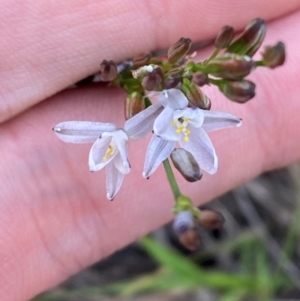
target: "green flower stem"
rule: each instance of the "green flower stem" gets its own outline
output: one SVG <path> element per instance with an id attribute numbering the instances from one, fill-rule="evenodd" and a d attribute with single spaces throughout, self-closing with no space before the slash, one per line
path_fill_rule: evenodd
<path id="1" fill-rule="evenodd" d="M 164 168 L 170 185 L 176 202 L 177 202 L 178 197 L 181 196 L 181 193 L 178 185 L 173 172 L 170 164 L 168 159 L 167 159 L 163 161 Z"/>
<path id="2" fill-rule="evenodd" d="M 205 61 L 204 65 L 205 65 L 216 57 L 217 57 L 217 56 L 219 53 L 221 49 L 220 48 L 216 48 L 208 60 Z"/>

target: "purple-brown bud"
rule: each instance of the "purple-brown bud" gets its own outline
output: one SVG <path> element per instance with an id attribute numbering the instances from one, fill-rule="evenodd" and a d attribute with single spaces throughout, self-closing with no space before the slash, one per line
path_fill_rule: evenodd
<path id="1" fill-rule="evenodd" d="M 164 75 L 163 70 L 160 66 L 156 66 L 151 73 L 150 73 L 143 78 L 141 83 L 144 88 L 148 91 L 152 91 L 158 89 L 159 89 L 162 87 L 164 80 Z"/>
<path id="2" fill-rule="evenodd" d="M 252 57 L 254 55 L 261 45 L 264 39 L 266 32 L 266 26 L 265 21 L 259 18 L 253 20 L 247 25 L 245 29 L 237 39 L 227 48 L 227 52 L 234 53 L 242 55 L 247 55 Z"/>
<path id="3" fill-rule="evenodd" d="M 219 212 L 211 210 L 201 210 L 200 213 L 198 220 L 199 225 L 205 228 L 210 229 L 217 229 L 221 228 L 224 224 L 225 220 L 223 215 Z"/>
<path id="4" fill-rule="evenodd" d="M 204 94 L 198 86 L 192 83 L 187 83 L 183 85 L 181 89 L 185 94 L 192 105 L 195 107 L 206 110 L 209 110 L 211 106 L 211 102 L 209 98 Z"/>
<path id="5" fill-rule="evenodd" d="M 232 54 L 225 54 L 223 57 L 216 58 L 209 62 L 205 66 L 207 73 L 214 75 L 214 76 L 226 79 L 230 79 L 237 80 L 242 79 L 246 76 L 250 74 L 254 67 L 254 63 L 251 57 L 245 55 L 243 56 Z"/>
<path id="6" fill-rule="evenodd" d="M 168 77 L 165 81 L 163 85 L 163 89 L 170 89 L 174 88 L 179 89 L 181 88 L 183 79 L 182 78 L 180 75 L 176 74 L 168 76 Z"/>
<path id="7" fill-rule="evenodd" d="M 227 48 L 230 44 L 233 39 L 234 35 L 234 29 L 230 26 L 226 26 L 222 27 L 217 36 L 215 42 L 215 47 L 221 49 Z"/>
<path id="8" fill-rule="evenodd" d="M 269 67 L 272 68 L 274 68 L 283 65 L 285 61 L 285 45 L 281 42 L 279 42 L 273 46 L 266 46 L 264 52 L 262 53 L 264 65 Z"/>
<path id="9" fill-rule="evenodd" d="M 197 162 L 194 158 L 191 153 L 187 151 L 182 148 L 176 148 L 171 154 L 171 159 L 173 163 L 174 166 L 188 182 L 194 182 L 200 180 L 202 176 L 200 172 L 200 170 L 199 166 Z"/>
<path id="10" fill-rule="evenodd" d="M 183 245 L 188 249 L 192 251 L 193 251 L 197 250 L 200 244 L 200 236 L 197 230 L 197 228 L 195 224 L 195 220 L 191 212 L 187 211 L 183 211 L 179 213 L 178 213 L 175 218 L 173 224 L 173 229 L 182 245 Z"/>
<path id="11" fill-rule="evenodd" d="M 116 64 L 111 60 L 103 60 L 101 64 L 100 65 L 100 69 L 101 79 L 104 81 L 110 81 L 114 80 L 117 76 L 118 74 L 118 70 Z"/>
<path id="12" fill-rule="evenodd" d="M 168 50 L 168 61 L 171 63 L 175 63 L 177 62 L 185 56 L 189 50 L 191 46 L 191 40 L 188 38 L 181 37 L 175 44 L 173 44 Z"/>
<path id="13" fill-rule="evenodd" d="M 141 53 L 137 55 L 133 58 L 133 69 L 136 69 L 143 66 L 147 65 L 149 63 L 151 56 L 151 54 L 149 53 Z"/>
<path id="14" fill-rule="evenodd" d="M 204 73 L 200 71 L 195 72 L 192 76 L 192 82 L 196 85 L 200 87 L 204 86 L 204 85 L 208 84 L 208 76 Z"/>
<path id="15" fill-rule="evenodd" d="M 133 92 L 133 93 L 129 95 L 126 99 L 125 108 L 125 119 L 127 120 L 129 119 L 140 112 L 145 109 L 145 102 L 144 98 L 141 94 L 137 92 Z"/>
<path id="16" fill-rule="evenodd" d="M 224 82 L 221 84 L 219 86 L 220 91 L 228 98 L 233 101 L 239 103 L 244 103 L 249 100 L 255 96 L 255 84 L 252 82 L 248 80 L 242 80 L 240 81 L 228 81 Z"/>

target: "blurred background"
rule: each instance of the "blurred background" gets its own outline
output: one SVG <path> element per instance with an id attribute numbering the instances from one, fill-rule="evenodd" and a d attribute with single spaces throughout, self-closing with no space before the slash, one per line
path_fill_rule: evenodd
<path id="1" fill-rule="evenodd" d="M 222 212 L 226 221 L 222 230 L 201 230 L 202 244 L 197 252 L 190 252 L 180 245 L 173 232 L 170 224 L 163 227 L 146 237 L 132 244 L 71 278 L 59 286 L 31 300 L 34 301 L 98 301 L 141 300 L 174 301 L 183 300 L 192 301 L 283 300 L 300 300 L 300 225 L 300 163 L 286 168 L 266 173 L 246 184 L 212 201 L 201 208 L 209 208 Z"/>

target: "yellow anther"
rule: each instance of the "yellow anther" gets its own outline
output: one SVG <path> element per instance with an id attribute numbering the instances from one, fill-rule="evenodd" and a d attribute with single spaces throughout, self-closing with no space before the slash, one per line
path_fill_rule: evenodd
<path id="1" fill-rule="evenodd" d="M 176 121 L 174 119 L 171 124 L 173 125 L 171 126 L 175 126 L 176 125 Z"/>
<path id="2" fill-rule="evenodd" d="M 104 157 L 103 156 L 103 161 L 107 161 L 112 154 L 114 153 L 115 149 L 110 145 L 109 145 Z"/>
<path id="3" fill-rule="evenodd" d="M 187 136 L 185 136 L 184 139 L 185 142 L 188 142 L 189 141 L 189 137 Z"/>
<path id="4" fill-rule="evenodd" d="M 192 132 L 190 130 L 186 129 L 185 132 L 186 135 L 188 135 Z"/>

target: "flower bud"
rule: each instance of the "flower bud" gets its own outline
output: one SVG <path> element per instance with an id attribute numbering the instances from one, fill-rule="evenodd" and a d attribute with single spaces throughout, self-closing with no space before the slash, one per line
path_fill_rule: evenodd
<path id="1" fill-rule="evenodd" d="M 148 64 L 150 60 L 151 56 L 151 54 L 149 53 L 141 53 L 137 55 L 133 58 L 133 69 L 136 69 L 143 66 Z"/>
<path id="2" fill-rule="evenodd" d="M 200 169 L 198 164 L 190 152 L 187 151 L 182 148 L 177 148 L 171 153 L 171 157 L 173 164 L 175 167 L 187 181 L 192 182 L 194 182 L 200 180 L 202 176 L 200 172 Z"/>
<path id="3" fill-rule="evenodd" d="M 144 98 L 141 94 L 137 92 L 133 92 L 133 93 L 129 95 L 126 99 L 125 108 L 125 119 L 127 120 L 129 119 L 140 112 L 145 109 L 145 103 Z"/>
<path id="4" fill-rule="evenodd" d="M 199 225 L 205 228 L 212 229 L 217 229 L 221 228 L 224 224 L 225 220 L 223 215 L 219 212 L 211 210 L 201 210 L 200 212 L 200 216 L 198 219 L 198 221 Z"/>
<path id="5" fill-rule="evenodd" d="M 161 88 L 164 80 L 164 74 L 162 69 L 160 66 L 156 66 L 151 73 L 150 73 L 142 79 L 142 86 L 148 91 L 152 91 Z"/>
<path id="6" fill-rule="evenodd" d="M 233 101 L 239 103 L 243 103 L 249 100 L 255 96 L 255 84 L 248 80 L 242 80 L 240 81 L 225 81 L 221 84 L 219 86 L 220 91 L 228 98 Z"/>
<path id="7" fill-rule="evenodd" d="M 196 227 L 195 226 L 195 221 L 193 215 L 188 211 L 183 211 L 179 213 L 178 213 L 175 218 L 173 224 L 173 229 L 182 245 L 183 245 L 188 249 L 192 251 L 194 251 L 199 247 L 200 243 L 200 237 Z"/>
<path id="8" fill-rule="evenodd" d="M 227 48 L 227 52 L 234 53 L 242 55 L 247 55 L 251 57 L 253 56 L 261 45 L 265 36 L 266 30 L 266 26 L 265 21 L 259 18 L 253 20 L 247 25 L 245 29 L 239 37 Z"/>
<path id="9" fill-rule="evenodd" d="M 132 74 L 133 78 L 138 79 L 142 79 L 146 76 L 153 72 L 153 71 L 156 66 L 154 65 L 146 65 L 144 66 L 139 68 L 135 70 L 132 70 Z"/>
<path id="10" fill-rule="evenodd" d="M 169 77 L 165 80 L 163 87 L 163 89 L 171 89 L 173 88 L 180 89 L 182 85 L 182 80 L 183 80 L 181 76 L 177 74 L 174 74 L 174 75 L 167 76 Z"/>
<path id="11" fill-rule="evenodd" d="M 204 86 L 204 85 L 208 84 L 208 76 L 204 73 L 200 71 L 198 71 L 194 73 L 192 77 L 192 82 L 196 85 L 200 87 Z"/>
<path id="12" fill-rule="evenodd" d="M 111 60 L 103 60 L 101 64 L 100 65 L 100 69 L 101 79 L 104 81 L 110 81 L 114 80 L 117 76 L 118 74 L 118 70 L 116 64 Z"/>
<path id="13" fill-rule="evenodd" d="M 242 79 L 246 76 L 252 71 L 254 67 L 254 63 L 251 57 L 245 55 L 241 56 L 233 54 L 225 54 L 223 57 L 216 58 L 209 62 L 207 64 L 205 67 L 207 72 L 217 77 L 228 79 L 233 79 L 235 80 Z"/>
<path id="14" fill-rule="evenodd" d="M 269 67 L 272 68 L 274 68 L 283 65 L 285 61 L 285 45 L 281 42 L 279 42 L 273 46 L 266 46 L 264 51 L 262 55 L 263 57 L 264 65 Z"/>
<path id="15" fill-rule="evenodd" d="M 199 87 L 194 84 L 189 82 L 185 82 L 181 89 L 185 94 L 192 105 L 198 108 L 206 110 L 209 110 L 211 106 L 211 102 L 209 98 L 203 93 Z"/>
<path id="16" fill-rule="evenodd" d="M 175 44 L 173 44 L 168 50 L 168 61 L 171 63 L 175 63 L 185 56 L 189 50 L 191 46 L 191 40 L 188 38 L 181 37 Z"/>
<path id="17" fill-rule="evenodd" d="M 233 39 L 234 35 L 234 29 L 230 26 L 226 26 L 222 27 L 217 36 L 215 42 L 215 47 L 221 49 L 227 48 L 230 44 Z"/>

